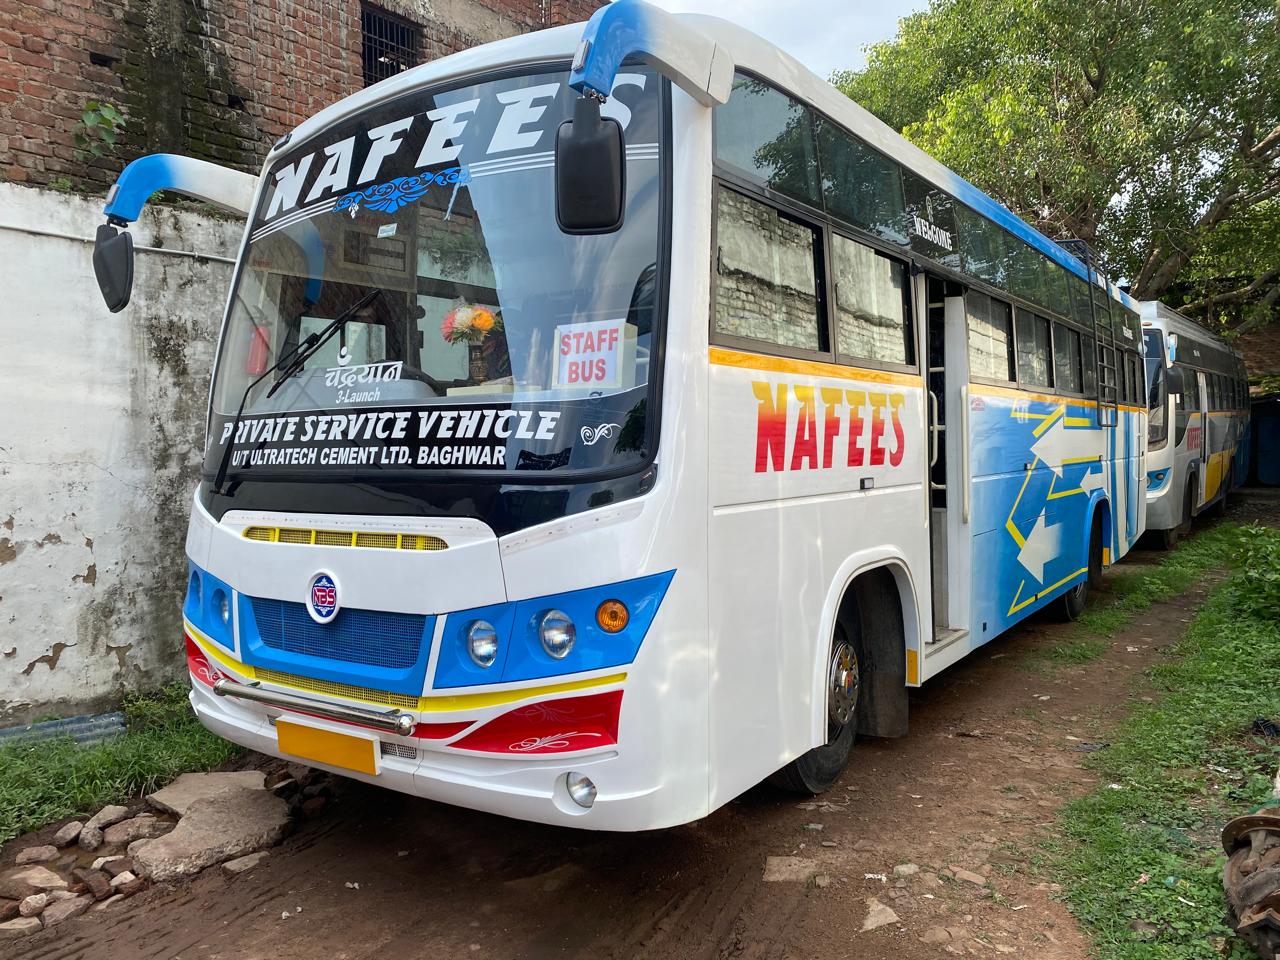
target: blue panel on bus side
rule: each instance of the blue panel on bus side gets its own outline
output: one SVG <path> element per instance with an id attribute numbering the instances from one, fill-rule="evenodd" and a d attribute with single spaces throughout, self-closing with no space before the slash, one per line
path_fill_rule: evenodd
<path id="1" fill-rule="evenodd" d="M 398 614 L 342 607 L 328 624 L 314 623 L 302 603 L 253 598 L 240 593 L 238 597 L 240 624 L 241 660 L 248 665 L 323 680 L 416 697 L 421 695 L 435 627 L 435 616 Z"/>
<path id="2" fill-rule="evenodd" d="M 226 598 L 228 613 L 231 609 L 233 590 L 229 585 L 188 561 L 188 587 L 183 605 L 183 616 L 204 635 L 229 651 L 234 650 L 234 639 L 231 623 L 223 620 L 221 613 L 222 598 Z"/>
<path id="3" fill-rule="evenodd" d="M 1067 590 L 1087 574 L 1089 525 L 1095 505 L 1104 498 L 1116 503 L 1116 470 L 1130 470 L 1120 445 L 1121 462 L 1113 461 L 1110 434 L 1130 432 L 1134 419 L 1122 413 L 1115 431 L 1098 427 L 1092 404 L 1069 398 L 1052 399 L 1023 396 L 974 384 L 970 400 L 972 569 L 985 572 L 973 582 L 971 628 L 977 642 L 987 641 Z M 1136 479 L 1124 484 L 1120 510 L 1127 510 L 1142 489 Z"/>
<path id="4" fill-rule="evenodd" d="M 676 571 L 672 570 L 651 576 L 495 606 L 449 614 L 432 688 L 443 689 L 487 683 L 509 682 L 562 676 L 630 664 L 635 658 Z M 466 647 L 466 631 L 476 619 L 487 619 L 498 630 L 505 652 L 501 670 L 478 668 L 471 660 Z M 542 616 L 554 609 L 569 615 L 576 628 L 576 639 L 570 653 L 558 660 L 546 653 L 541 643 L 539 629 Z M 612 599 L 622 601 L 630 615 L 627 626 L 616 634 L 605 633 L 596 623 L 596 610 L 603 601 Z"/>

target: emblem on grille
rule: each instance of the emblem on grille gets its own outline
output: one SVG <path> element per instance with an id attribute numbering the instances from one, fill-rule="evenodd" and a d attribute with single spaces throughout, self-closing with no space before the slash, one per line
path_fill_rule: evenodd
<path id="1" fill-rule="evenodd" d="M 324 572 L 318 572 L 311 578 L 307 600 L 307 608 L 310 615 L 317 623 L 326 624 L 332 621 L 339 609 L 337 585 L 332 576 Z"/>

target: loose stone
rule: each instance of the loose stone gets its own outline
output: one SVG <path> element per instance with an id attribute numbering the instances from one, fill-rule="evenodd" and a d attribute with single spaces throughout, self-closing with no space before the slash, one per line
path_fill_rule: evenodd
<path id="1" fill-rule="evenodd" d="M 39 931 L 42 927 L 41 919 L 34 917 L 21 917 L 0 924 L 0 941 L 17 939 Z"/>
<path id="2" fill-rule="evenodd" d="M 58 847 L 65 847 L 75 842 L 78 838 L 83 828 L 84 824 L 80 821 L 73 821 L 66 824 L 55 833 L 52 839 L 53 844 Z"/>
<path id="3" fill-rule="evenodd" d="M 46 928 L 51 927 L 82 914 L 94 903 L 94 898 L 88 895 L 65 900 L 48 905 L 43 912 L 40 918 Z"/>
<path id="4" fill-rule="evenodd" d="M 26 848 L 18 853 L 15 861 L 17 865 L 23 865 L 49 862 L 58 858 L 59 854 L 57 847 L 50 845 L 43 845 Z"/>
<path id="5" fill-rule="evenodd" d="M 111 895 L 112 891 L 110 878 L 104 872 L 81 868 L 73 871 L 73 876 L 83 883 L 95 900 L 102 900 Z"/>
<path id="6" fill-rule="evenodd" d="M 861 932 L 867 932 L 891 924 L 899 922 L 899 917 L 893 910 L 875 898 L 869 898 L 867 902 L 868 911 L 861 928 Z"/>

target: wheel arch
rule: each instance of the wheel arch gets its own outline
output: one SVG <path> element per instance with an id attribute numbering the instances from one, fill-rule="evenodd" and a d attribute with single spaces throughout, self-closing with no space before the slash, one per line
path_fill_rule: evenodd
<path id="1" fill-rule="evenodd" d="M 1085 558 L 1086 566 L 1088 559 L 1092 524 L 1096 518 L 1102 525 L 1101 537 L 1104 550 L 1103 567 L 1108 566 L 1115 560 L 1116 544 L 1114 537 L 1114 521 L 1111 502 L 1106 494 L 1099 492 L 1093 498 L 1088 509 L 1089 524 L 1082 525 L 1079 556 Z"/>
<path id="2" fill-rule="evenodd" d="M 830 583 L 814 648 L 812 743 L 825 742 L 827 701 L 826 676 L 831 642 L 836 623 L 860 614 L 867 617 L 867 604 L 879 604 L 880 621 L 870 630 L 860 631 L 871 648 L 863 651 L 869 662 L 864 666 L 859 707 L 859 732 L 884 737 L 905 735 L 907 724 L 908 660 L 919 657 L 921 618 L 918 592 L 905 557 L 895 551 L 861 552 L 847 559 Z"/>

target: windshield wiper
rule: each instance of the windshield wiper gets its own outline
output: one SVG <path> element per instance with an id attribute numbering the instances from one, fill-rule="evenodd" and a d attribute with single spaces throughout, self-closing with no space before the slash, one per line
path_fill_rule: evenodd
<path id="1" fill-rule="evenodd" d="M 284 355 L 271 367 L 251 382 L 245 389 L 229 433 L 226 446 L 214 482 L 214 493 L 221 495 L 238 429 L 249 395 L 255 387 L 273 373 L 283 371 L 267 392 L 266 398 L 270 398 L 285 381 L 300 369 L 303 364 L 348 321 L 358 312 L 382 294 L 381 289 L 375 289 L 359 299 L 330 322 L 321 331 L 310 334 Z"/>

